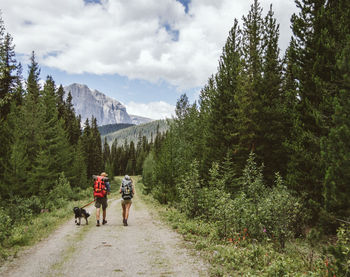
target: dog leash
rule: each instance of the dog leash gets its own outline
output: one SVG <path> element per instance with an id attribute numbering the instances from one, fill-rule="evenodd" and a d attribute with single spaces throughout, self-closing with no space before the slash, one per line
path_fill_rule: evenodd
<path id="1" fill-rule="evenodd" d="M 85 208 L 86 207 L 95 201 L 96 200 L 92 200 L 92 201 L 80 208 Z"/>

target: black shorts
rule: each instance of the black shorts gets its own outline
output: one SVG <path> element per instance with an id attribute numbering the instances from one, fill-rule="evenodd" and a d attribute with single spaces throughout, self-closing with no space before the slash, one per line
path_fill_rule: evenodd
<path id="1" fill-rule="evenodd" d="M 102 204 L 102 209 L 104 210 L 108 207 L 107 198 L 108 197 L 103 197 L 101 198 L 97 197 L 95 201 L 95 206 L 96 208 L 100 208 Z"/>

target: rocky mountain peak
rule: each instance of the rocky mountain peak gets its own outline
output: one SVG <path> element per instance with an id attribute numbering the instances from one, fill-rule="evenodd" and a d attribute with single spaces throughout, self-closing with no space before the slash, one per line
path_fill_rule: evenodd
<path id="1" fill-rule="evenodd" d="M 97 120 L 97 124 L 100 126 L 110 124 L 117 124 L 122 123 L 133 124 L 137 125 L 147 123 L 153 121 L 152 119 L 134 115 L 129 115 L 126 110 L 126 108 L 123 104 L 116 100 L 95 89 L 90 89 L 87 85 L 83 84 L 74 83 L 64 88 L 67 97 L 69 91 L 71 92 L 72 98 L 72 103 L 74 107 L 76 114 L 80 114 L 82 119 L 83 124 L 88 118 L 90 122 L 93 115 Z"/>
<path id="2" fill-rule="evenodd" d="M 65 87 L 64 88 L 67 96 L 69 91 L 71 92 L 72 98 L 72 103 L 74 107 L 76 114 L 80 114 L 82 118 L 82 123 L 84 123 L 88 118 L 90 121 L 93 115 L 96 119 L 99 126 L 110 124 L 121 123 L 132 123 L 132 120 L 126 110 L 126 107 L 118 101 L 105 95 L 97 90 L 91 90 L 87 85 L 75 83 Z"/>

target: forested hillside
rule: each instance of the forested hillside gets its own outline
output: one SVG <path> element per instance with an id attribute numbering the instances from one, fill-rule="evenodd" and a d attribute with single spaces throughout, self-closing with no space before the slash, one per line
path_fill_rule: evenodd
<path id="1" fill-rule="evenodd" d="M 321 276 L 350 276 L 349 232 L 350 204 L 350 136 L 350 1 L 296 1 L 300 13 L 291 16 L 293 35 L 286 53 L 281 53 L 278 45 L 279 35 L 279 26 L 275 19 L 272 7 L 266 12 L 262 10 L 259 1 L 255 0 L 248 14 L 242 17 L 242 25 L 235 21 L 227 39 L 220 58 L 217 72 L 210 76 L 206 86 L 201 90 L 199 103 L 190 104 L 186 95 L 182 95 L 176 106 L 176 116 L 158 151 L 152 151 L 146 159 L 143 168 L 143 178 L 146 190 L 150 192 L 162 203 L 171 203 L 196 222 L 191 233 L 202 232 L 201 224 L 207 224 L 217 229 L 208 235 L 221 240 L 227 240 L 235 244 L 249 233 L 249 243 L 259 242 L 259 253 L 254 252 L 251 244 L 235 251 L 245 253 L 247 264 L 251 255 L 252 268 L 243 272 L 256 276 L 297 276 L 300 269 Z M 235 276 L 241 275 L 244 261 L 233 253 L 222 252 L 221 261 L 226 261 Z M 338 243 L 322 250 L 314 246 L 329 235 L 335 233 L 338 228 Z M 300 250 L 300 255 L 288 256 L 295 249 L 302 249 L 301 245 L 288 243 L 298 238 L 306 238 L 311 250 Z M 279 254 L 274 253 L 277 262 L 265 262 L 264 253 L 269 253 L 270 241 Z M 346 222 L 347 226 L 339 227 Z"/>
<path id="2" fill-rule="evenodd" d="M 99 133 L 100 131 L 101 136 L 103 136 L 110 133 L 113 133 L 119 130 L 127 128 L 133 126 L 133 124 L 118 123 L 116 124 L 111 124 L 105 125 L 98 127 Z"/>
<path id="3" fill-rule="evenodd" d="M 126 128 L 122 128 L 119 130 L 101 133 L 102 138 L 103 142 L 106 139 L 109 145 L 115 143 L 120 146 L 124 144 L 126 140 L 128 144 L 132 141 L 135 145 L 139 139 L 140 134 L 142 138 L 144 135 L 149 143 L 154 140 L 155 136 L 158 132 L 163 134 L 168 128 L 168 124 L 166 120 L 156 120 L 151 122 Z"/>
<path id="4" fill-rule="evenodd" d="M 159 148 L 168 128 L 168 122 L 164 120 L 160 120 L 156 121 L 153 121 L 149 123 L 124 128 L 115 132 L 105 134 L 100 136 L 103 142 L 103 158 L 106 169 L 113 175 L 122 175 L 126 174 L 133 175 L 141 175 L 142 171 L 143 163 L 147 155 L 152 151 Z"/>

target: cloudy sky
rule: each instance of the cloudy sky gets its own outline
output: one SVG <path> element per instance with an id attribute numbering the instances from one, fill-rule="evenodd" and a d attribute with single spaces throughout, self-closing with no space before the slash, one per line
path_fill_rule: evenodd
<path id="1" fill-rule="evenodd" d="M 14 39 L 17 58 L 23 64 L 27 64 L 30 53 L 34 50 L 41 68 L 41 78 L 45 79 L 47 75 L 52 75 L 57 84 L 68 85 L 72 83 L 82 83 L 122 102 L 130 113 L 157 119 L 171 116 L 177 100 L 182 93 L 186 93 L 192 101 L 196 100 L 200 91 L 211 74 L 215 73 L 223 46 L 235 18 L 239 20 L 248 13 L 252 0 L 122 0 L 0 0 L 0 7 L 6 29 Z M 287 46 L 291 35 L 290 26 L 290 15 L 297 10 L 293 0 L 260 0 L 265 15 L 271 3 L 280 27 L 280 47 L 284 50 Z"/>

